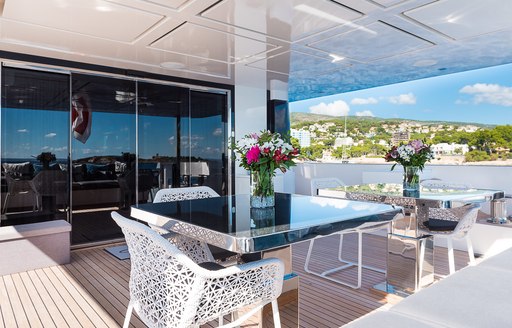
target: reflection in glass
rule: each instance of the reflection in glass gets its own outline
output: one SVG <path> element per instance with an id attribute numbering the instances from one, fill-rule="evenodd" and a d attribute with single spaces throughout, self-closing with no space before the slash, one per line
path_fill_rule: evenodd
<path id="1" fill-rule="evenodd" d="M 227 194 L 227 135 L 227 98 L 226 94 L 220 94 L 195 91 L 191 91 L 190 119 L 183 119 L 187 125 L 186 121 L 190 120 L 190 134 L 182 136 L 182 144 L 183 148 L 182 157 L 181 172 L 183 184 L 192 186 L 197 185 L 202 185 L 209 186 L 222 196 Z M 184 156 L 188 150 L 189 154 L 188 160 Z"/>
<path id="2" fill-rule="evenodd" d="M 180 133 L 181 126 L 180 121 L 182 112 L 186 112 L 188 117 L 189 99 L 189 89 L 171 86 L 146 83 L 140 82 L 138 87 L 139 158 L 139 193 L 156 192 L 159 188 L 179 187 L 178 160 Z"/>
<path id="3" fill-rule="evenodd" d="M 73 130 L 72 137 L 72 173 L 73 243 L 79 243 L 109 239 L 121 236 L 120 231 L 110 217 L 110 211 L 117 208 L 127 210 L 123 215 L 128 215 L 129 207 L 136 202 L 135 185 L 135 139 L 136 105 L 135 82 L 126 80 L 79 74 L 72 74 L 72 88 L 73 100 L 71 117 Z"/>
<path id="4" fill-rule="evenodd" d="M 14 68 L 2 68 L 1 135 L 1 225 L 12 225 L 56 219 L 68 219 L 72 224 L 72 244 L 111 240 L 123 236 L 110 217 L 111 210 L 120 210 L 127 217 L 132 204 L 150 202 L 157 189 L 193 185 L 208 185 L 220 194 L 226 194 L 227 169 L 226 140 L 227 94 L 191 91 L 187 88 L 84 74 L 61 74 Z"/>
<path id="5" fill-rule="evenodd" d="M 67 209 L 69 205 L 68 139 L 69 133 L 69 79 L 68 75 L 3 67 L 2 72 L 1 137 L 1 189 L 2 225 L 11 225 L 59 219 L 67 219 Z"/>

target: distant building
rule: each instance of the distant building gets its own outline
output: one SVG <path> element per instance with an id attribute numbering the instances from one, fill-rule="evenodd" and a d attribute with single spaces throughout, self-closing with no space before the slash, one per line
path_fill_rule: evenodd
<path id="1" fill-rule="evenodd" d="M 435 144 L 430 147 L 434 154 L 437 155 L 462 155 L 468 152 L 470 147 L 466 144 L 459 144 L 451 143 L 453 144 L 443 143 L 438 143 L 440 144 Z"/>
<path id="2" fill-rule="evenodd" d="M 333 146 L 335 149 L 340 147 L 347 146 L 351 146 L 355 143 L 354 142 L 353 138 L 349 137 L 344 137 L 342 138 L 336 138 Z"/>
<path id="3" fill-rule="evenodd" d="M 407 131 L 399 131 L 393 133 L 391 141 L 393 145 L 398 145 L 401 143 L 405 143 L 409 141 L 410 139 L 410 133 Z"/>
<path id="4" fill-rule="evenodd" d="M 293 137 L 299 140 L 299 144 L 301 148 L 304 147 L 310 147 L 311 143 L 311 135 L 310 131 L 304 130 L 299 130 L 291 129 L 291 137 Z"/>

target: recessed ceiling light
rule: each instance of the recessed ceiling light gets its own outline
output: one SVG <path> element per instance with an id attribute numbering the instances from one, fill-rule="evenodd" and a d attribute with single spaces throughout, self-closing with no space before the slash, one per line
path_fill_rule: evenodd
<path id="1" fill-rule="evenodd" d="M 329 54 L 329 56 L 333 58 L 331 61 L 331 63 L 334 63 L 345 59 L 345 57 L 342 57 L 335 54 Z"/>
<path id="2" fill-rule="evenodd" d="M 185 67 L 185 65 L 183 63 L 179 62 L 162 62 L 160 65 L 161 67 L 169 69 L 184 69 Z"/>
<path id="3" fill-rule="evenodd" d="M 427 60 L 422 60 L 416 61 L 413 65 L 413 66 L 418 67 L 425 67 L 432 66 L 438 63 L 437 62 L 436 60 L 429 59 L 425 59 Z"/>
<path id="4" fill-rule="evenodd" d="M 111 12 L 112 10 L 112 8 L 108 6 L 102 5 L 98 5 L 94 8 L 98 11 L 103 12 Z"/>

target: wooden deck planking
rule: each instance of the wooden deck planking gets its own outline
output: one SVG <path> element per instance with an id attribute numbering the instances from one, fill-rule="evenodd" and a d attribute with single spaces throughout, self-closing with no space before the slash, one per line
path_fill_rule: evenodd
<path id="1" fill-rule="evenodd" d="M 27 290 L 24 285 L 19 274 L 11 274 L 13 284 L 18 294 L 19 298 L 27 317 L 30 318 L 34 318 L 30 323 L 30 326 L 35 328 L 39 327 L 43 327 L 43 326 L 36 309 L 29 295 Z M 39 318 L 39 320 L 34 320 L 35 318 Z"/>
<path id="2" fill-rule="evenodd" d="M 45 303 L 38 292 L 35 286 L 27 272 L 21 272 L 19 276 L 35 309 L 43 327 L 56 327 L 54 320 L 51 315 L 47 308 L 48 304 Z"/>
<path id="3" fill-rule="evenodd" d="M 104 251 L 103 247 L 78 250 L 72 252 L 72 262 L 66 265 L 36 270 L 0 277 L 0 327 L 119 327 L 123 322 L 129 297 L 128 285 L 130 264 L 129 260 L 120 261 Z M 309 242 L 293 245 L 293 269 L 300 277 L 300 300 L 299 305 L 300 327 L 338 327 L 380 307 L 385 306 L 388 302 L 384 296 L 371 290 L 372 286 L 385 280 L 384 274 L 368 270 L 363 271 L 363 287 L 356 290 L 304 272 L 303 267 Z M 340 265 L 337 258 L 339 236 L 332 236 L 316 241 L 312 262 L 314 269 L 323 270 Z M 372 235 L 363 235 L 363 251 L 364 263 L 380 267 L 386 267 L 386 237 Z M 435 249 L 436 273 L 445 275 L 448 271 L 447 253 L 445 249 Z M 356 237 L 346 236 L 344 240 L 343 255 L 346 259 L 353 260 L 356 252 Z M 282 307 L 280 310 L 283 323 L 297 315 L 293 308 Z M 468 260 L 467 253 L 455 251 L 457 269 L 465 266 Z M 355 280 L 356 269 L 355 268 L 334 274 L 338 278 Z M 133 314 L 130 327 L 137 328 L 146 326 Z M 241 327 L 257 327 L 259 319 L 255 316 Z M 215 327 L 217 323 L 211 323 L 203 327 Z M 225 322 L 230 322 L 226 316 Z"/>
<path id="4" fill-rule="evenodd" d="M 49 313 L 53 323 L 57 327 L 64 327 L 68 326 L 68 325 L 64 317 L 59 310 L 59 308 L 50 295 L 44 285 L 35 271 L 28 271 L 26 274 L 33 284 L 36 292 L 40 297 L 46 309 Z M 46 325 L 50 326 L 48 322 L 43 322 L 43 324 L 46 328 Z"/>

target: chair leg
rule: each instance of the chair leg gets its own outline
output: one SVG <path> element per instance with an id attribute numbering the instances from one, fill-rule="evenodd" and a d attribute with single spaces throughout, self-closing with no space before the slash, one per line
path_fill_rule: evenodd
<path id="1" fill-rule="evenodd" d="M 5 198 L 4 205 L 2 209 L 2 214 L 5 214 L 7 209 L 8 197 L 9 199 L 10 193 L 7 193 Z"/>
<path id="2" fill-rule="evenodd" d="M 453 238 L 449 237 L 447 239 L 448 252 L 449 266 L 449 273 L 450 275 L 454 273 L 455 272 L 454 255 L 453 244 L 452 239 Z"/>
<path id="3" fill-rule="evenodd" d="M 224 325 L 224 317 L 221 315 L 218 319 L 218 327 L 220 327 Z"/>
<path id="4" fill-rule="evenodd" d="M 469 236 L 470 235 L 466 235 L 465 239 L 466 239 L 467 246 L 467 250 L 469 257 L 470 260 L 469 264 L 471 265 L 475 265 L 475 259 L 474 252 L 471 240 Z"/>
<path id="5" fill-rule="evenodd" d="M 278 303 L 276 299 L 274 300 L 273 300 L 271 304 L 272 304 L 273 315 L 274 325 L 275 328 L 279 328 L 281 327 L 280 316 L 278 307 Z"/>
<path id="6" fill-rule="evenodd" d="M 124 322 L 123 327 L 124 328 L 128 328 L 129 326 L 130 321 L 132 313 L 134 307 L 132 303 L 130 302 L 128 306 Z"/>
<path id="7" fill-rule="evenodd" d="M 311 273 L 311 270 L 309 270 L 309 265 L 310 259 L 314 244 L 315 240 L 316 239 L 312 239 L 310 242 L 307 255 L 306 258 L 304 266 L 304 270 L 307 272 Z"/>
<path id="8" fill-rule="evenodd" d="M 354 288 L 358 289 L 361 287 L 362 279 L 362 232 L 358 232 L 357 234 L 358 240 L 358 249 L 357 272 L 357 286 Z"/>
<path id="9" fill-rule="evenodd" d="M 343 238 L 343 234 L 339 234 L 340 236 L 339 243 L 338 256 L 338 260 L 342 262 L 344 262 L 343 257 L 342 259 L 342 254 Z"/>

